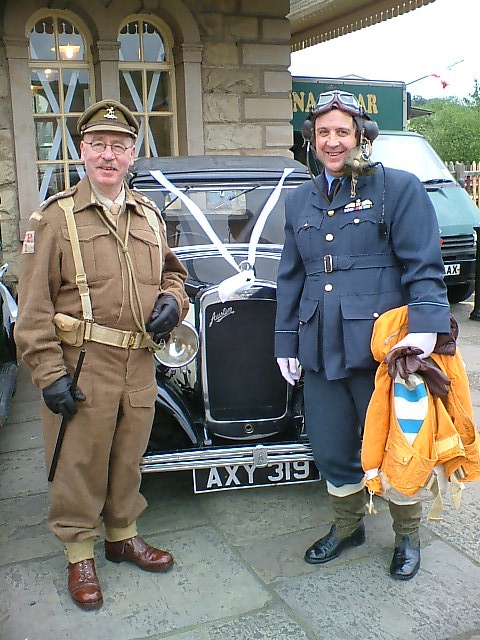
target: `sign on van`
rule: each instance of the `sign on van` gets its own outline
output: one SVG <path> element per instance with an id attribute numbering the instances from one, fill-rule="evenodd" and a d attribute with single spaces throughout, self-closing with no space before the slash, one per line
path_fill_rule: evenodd
<path id="1" fill-rule="evenodd" d="M 346 91 L 355 95 L 368 115 L 378 123 L 380 130 L 402 130 L 406 129 L 407 111 L 407 95 L 405 83 L 401 82 L 372 81 L 351 79 L 314 78 L 294 77 L 292 81 L 292 101 L 293 117 L 292 122 L 294 131 L 301 131 L 303 123 L 314 105 L 319 94 L 327 91 L 334 90 Z"/>

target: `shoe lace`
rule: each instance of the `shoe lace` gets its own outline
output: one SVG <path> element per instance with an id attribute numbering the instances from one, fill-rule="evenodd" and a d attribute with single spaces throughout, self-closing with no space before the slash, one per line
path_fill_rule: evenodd
<path id="1" fill-rule="evenodd" d="M 89 563 L 85 560 L 84 560 L 79 563 L 79 572 L 80 576 L 79 578 L 79 582 L 84 582 L 92 579 L 94 577 L 93 576 L 90 570 Z"/>

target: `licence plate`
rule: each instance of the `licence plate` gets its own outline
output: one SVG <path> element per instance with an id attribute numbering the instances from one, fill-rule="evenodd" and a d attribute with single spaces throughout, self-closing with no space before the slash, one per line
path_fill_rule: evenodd
<path id="1" fill-rule="evenodd" d="M 198 493 L 264 486 L 270 486 L 310 482 L 319 480 L 319 473 L 315 465 L 308 461 L 274 462 L 265 467 L 256 467 L 252 464 L 245 464 L 218 466 L 209 468 L 193 469 L 194 492 Z"/>
<path id="2" fill-rule="evenodd" d="M 460 264 L 458 263 L 454 263 L 456 264 L 452 264 L 444 265 L 445 273 L 446 276 L 460 275 Z"/>

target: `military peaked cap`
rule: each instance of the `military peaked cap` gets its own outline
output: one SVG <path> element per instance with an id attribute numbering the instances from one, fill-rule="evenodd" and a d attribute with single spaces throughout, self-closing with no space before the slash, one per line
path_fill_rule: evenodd
<path id="1" fill-rule="evenodd" d="M 114 100 L 104 100 L 95 103 L 85 110 L 78 120 L 77 125 L 77 132 L 82 135 L 86 133 L 97 131 L 112 131 L 126 133 L 136 138 L 139 130 L 139 123 L 130 110 L 120 103 Z"/>

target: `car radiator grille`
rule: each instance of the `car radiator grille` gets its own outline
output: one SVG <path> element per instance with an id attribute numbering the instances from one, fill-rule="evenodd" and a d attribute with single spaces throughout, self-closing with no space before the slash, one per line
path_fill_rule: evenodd
<path id="1" fill-rule="evenodd" d="M 279 372 L 274 356 L 274 326 L 276 305 L 273 290 L 259 289 L 224 303 L 214 296 L 202 304 L 202 318 L 204 326 L 202 348 L 203 388 L 206 399 L 207 419 L 210 423 L 236 422 L 277 421 L 285 415 L 287 402 L 286 384 Z"/>
<path id="2" fill-rule="evenodd" d="M 441 249 L 443 258 L 448 257 L 449 260 L 462 259 L 475 256 L 475 240 L 473 234 L 471 235 L 464 235 L 442 236 L 441 241 Z"/>

